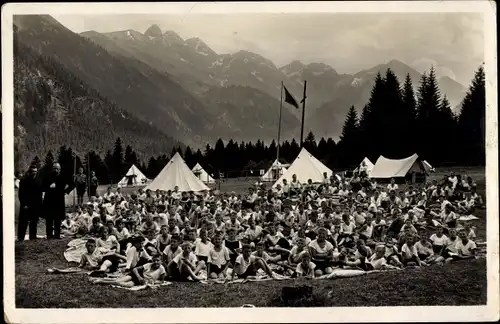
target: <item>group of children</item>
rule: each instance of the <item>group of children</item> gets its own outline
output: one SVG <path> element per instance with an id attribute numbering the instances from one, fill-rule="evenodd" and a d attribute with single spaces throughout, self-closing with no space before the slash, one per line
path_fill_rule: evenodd
<path id="1" fill-rule="evenodd" d="M 138 190 L 137 194 L 125 196 L 110 189 L 103 197 L 93 197 L 89 203 L 68 216 L 63 224 L 68 234 L 92 236 L 86 243 L 86 253 L 82 256 L 80 266 L 92 270 L 91 282 L 128 287 L 167 280 L 180 281 L 197 281 L 205 279 L 231 280 L 266 275 L 271 278 L 296 277 L 313 278 L 331 274 L 335 269 L 390 270 L 413 266 L 426 266 L 476 257 L 475 231 L 468 222 L 461 222 L 457 214 L 471 213 L 484 204 L 474 188 L 476 183 L 470 182 L 466 191 L 453 174 L 440 183 L 436 181 L 419 189 L 409 186 L 406 192 L 400 191 L 395 181 L 383 187 L 373 182 L 354 191 L 349 180 L 331 178 L 321 184 L 294 184 L 300 198 L 294 201 L 282 188 L 267 190 L 264 185 L 249 189 L 248 195 L 200 193 L 202 194 Z M 106 275 L 117 271 L 121 274 L 116 278 L 110 278 Z"/>

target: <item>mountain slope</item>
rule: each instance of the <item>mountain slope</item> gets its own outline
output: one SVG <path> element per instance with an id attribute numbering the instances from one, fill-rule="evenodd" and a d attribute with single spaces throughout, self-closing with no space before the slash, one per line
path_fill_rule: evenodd
<path id="1" fill-rule="evenodd" d="M 255 141 L 255 139 L 275 139 L 277 135 L 277 127 L 279 119 L 279 113 L 280 101 L 273 98 L 261 91 L 250 87 L 234 86 L 227 87 L 211 88 L 208 92 L 204 94 L 204 98 L 208 104 L 216 109 L 216 118 L 229 125 L 234 133 L 234 138 L 240 141 Z M 299 124 L 299 120 L 284 107 L 282 111 L 282 131 L 284 133 L 293 129 Z"/>
<path id="2" fill-rule="evenodd" d="M 104 98 L 96 91 L 83 82 L 59 63 L 49 57 L 43 56 L 30 47 L 18 42 L 15 36 L 14 49 L 14 109 L 16 161 L 22 171 L 37 154 L 42 160 L 49 149 L 55 154 L 62 144 L 69 146 L 82 158 L 87 151 L 94 150 L 101 154 L 112 147 L 117 136 L 121 137 L 124 143 L 132 145 L 142 159 L 146 159 L 152 154 L 158 154 L 169 151 L 173 145 L 180 145 L 176 141 L 128 113 L 116 107 L 116 105 Z"/>
<path id="3" fill-rule="evenodd" d="M 152 26 L 144 34 L 133 30 L 129 30 L 98 34 L 93 31 L 80 34 L 114 54 L 119 54 L 139 60 L 160 71 L 169 73 L 182 85 L 196 95 L 201 96 L 212 87 L 223 87 L 231 85 L 253 87 L 276 99 L 280 99 L 280 85 L 283 80 L 288 88 L 298 97 L 301 92 L 302 87 L 299 82 L 290 80 L 269 60 L 257 54 L 243 50 L 232 54 L 218 54 L 199 38 L 183 39 L 173 31 L 167 31 L 160 36 L 157 31 L 152 37 L 148 31 L 158 29 Z M 294 114 L 298 113 L 293 109 L 289 109 Z"/>
<path id="4" fill-rule="evenodd" d="M 167 134 L 191 144 L 212 131 L 216 127 L 210 122 L 214 119 L 206 107 L 167 75 L 160 72 L 138 61 L 128 58 L 123 54 L 118 58 L 109 54 L 106 50 L 85 38 L 73 33 L 49 16 L 15 16 L 14 21 L 18 28 L 17 37 L 21 43 L 28 44 L 44 55 L 53 57 L 79 78 L 96 89 L 105 97 L 117 103 L 118 106 L 148 122 Z M 143 35 L 131 35 L 135 37 L 148 37 Z"/>
<path id="5" fill-rule="evenodd" d="M 221 88 L 232 86 L 252 87 L 276 99 L 280 99 L 280 84 L 282 80 L 298 101 L 302 98 L 303 88 L 303 81 L 307 79 L 307 125 L 318 132 L 335 136 L 340 132 L 339 124 L 329 120 L 333 118 L 342 121 L 348 108 L 353 105 L 359 109 L 366 103 L 369 97 L 374 78 L 377 72 L 385 73 L 389 67 L 402 81 L 408 72 L 417 88 L 421 74 L 400 61 L 395 60 L 359 72 L 353 75 L 337 73 L 332 67 L 321 63 L 304 64 L 297 60 L 279 68 L 271 61 L 260 55 L 243 50 L 232 54 L 218 54 L 198 38 L 184 40 L 172 30 L 159 35 L 159 26 L 151 26 L 148 30 L 155 29 L 155 36 L 148 36 L 132 30 L 94 35 L 88 32 L 82 34 L 110 51 L 135 58 L 160 71 L 166 71 L 175 76 L 176 80 L 188 90 L 201 98 L 214 87 Z M 440 82 L 442 93 L 446 94 L 452 106 L 458 105 L 463 98 L 466 88 L 449 78 L 441 78 Z M 300 118 L 300 111 L 286 105 L 289 112 Z M 288 135 L 298 135 L 300 131 L 296 129 Z M 253 122 L 258 124 L 260 119 L 256 118 Z M 224 90 L 219 95 L 228 94 Z M 211 107 L 216 112 L 218 107 Z M 242 98 L 243 105 L 246 99 Z"/>

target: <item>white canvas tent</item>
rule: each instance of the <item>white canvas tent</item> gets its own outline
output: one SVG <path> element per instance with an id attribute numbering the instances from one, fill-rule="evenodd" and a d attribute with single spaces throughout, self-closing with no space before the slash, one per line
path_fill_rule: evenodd
<path id="1" fill-rule="evenodd" d="M 384 179 L 397 178 L 404 178 L 409 175 L 413 173 L 418 174 L 425 174 L 425 169 L 423 164 L 416 153 L 408 158 L 396 160 L 394 159 L 390 159 L 380 156 L 377 160 L 370 174 L 370 178 Z M 414 182 L 414 178 L 412 182 Z"/>
<path id="2" fill-rule="evenodd" d="M 146 188 L 154 191 L 159 189 L 162 190 L 173 190 L 177 185 L 180 192 L 192 191 L 197 192 L 210 189 L 200 180 L 196 177 L 183 160 L 179 153 L 176 153 L 159 174 Z"/>
<path id="3" fill-rule="evenodd" d="M 124 177 L 119 181 L 117 185 L 118 187 L 135 186 L 145 185 L 150 180 L 134 165 L 132 165 Z"/>
<path id="4" fill-rule="evenodd" d="M 283 183 L 283 179 L 287 179 L 289 183 L 292 179 L 292 177 L 295 173 L 298 181 L 302 183 L 307 183 L 308 180 L 311 179 L 313 183 L 318 183 L 322 182 L 324 178 L 323 173 L 326 172 L 328 177 L 332 176 L 332 170 L 327 167 L 321 162 L 308 152 L 304 147 L 294 161 L 290 166 L 281 176 L 275 183 L 273 187 Z"/>
<path id="5" fill-rule="evenodd" d="M 367 157 L 365 157 L 358 167 L 354 170 L 356 172 L 361 171 L 365 171 L 368 177 L 373 169 L 374 165 Z"/>
<path id="6" fill-rule="evenodd" d="M 283 164 L 278 161 L 278 159 L 276 159 L 271 166 L 263 175 L 261 178 L 261 181 L 268 182 L 273 181 L 283 174 L 287 169 L 289 165 Z"/>
<path id="7" fill-rule="evenodd" d="M 427 173 L 431 173 L 436 171 L 435 170 L 430 164 L 430 163 L 425 160 L 424 159 L 423 164 L 425 169 Z"/>
<path id="8" fill-rule="evenodd" d="M 215 180 L 203 169 L 199 163 L 198 162 L 192 170 L 195 175 L 199 179 L 205 183 L 211 184 L 215 183 Z"/>

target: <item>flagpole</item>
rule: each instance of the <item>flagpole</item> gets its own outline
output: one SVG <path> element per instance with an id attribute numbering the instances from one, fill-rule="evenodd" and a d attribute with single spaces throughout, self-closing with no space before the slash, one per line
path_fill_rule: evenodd
<path id="1" fill-rule="evenodd" d="M 302 119 L 301 126 L 300 145 L 301 149 L 303 146 L 303 138 L 304 128 L 305 110 L 306 92 L 306 88 L 307 82 L 308 81 L 304 80 L 304 89 L 302 103 Z"/>
<path id="2" fill-rule="evenodd" d="M 279 157 L 280 139 L 281 127 L 282 115 L 283 97 L 283 80 L 281 83 L 280 105 L 279 118 L 278 128 L 277 147 L 277 159 L 279 162 Z"/>

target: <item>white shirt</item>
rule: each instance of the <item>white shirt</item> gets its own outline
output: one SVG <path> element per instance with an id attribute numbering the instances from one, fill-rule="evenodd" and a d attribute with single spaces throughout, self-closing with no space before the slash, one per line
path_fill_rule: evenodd
<path id="1" fill-rule="evenodd" d="M 327 253 L 332 250 L 333 250 L 334 247 L 333 246 L 330 242 L 326 241 L 325 240 L 325 244 L 323 248 L 320 247 L 316 239 L 312 241 L 310 241 L 312 242 L 308 245 L 317 252 L 320 253 Z"/>
<path id="2" fill-rule="evenodd" d="M 397 184 L 388 184 L 387 188 L 389 192 L 392 190 L 397 191 L 399 187 Z"/>
<path id="3" fill-rule="evenodd" d="M 424 255 L 429 256 L 434 254 L 432 247 L 427 247 L 423 245 L 420 241 L 419 241 L 415 243 L 415 248 L 417 249 L 417 253 L 419 254 L 423 254 Z"/>
<path id="4" fill-rule="evenodd" d="M 143 266 L 144 271 L 143 272 L 143 276 L 145 280 L 153 280 L 155 281 L 159 279 L 161 275 L 167 274 L 166 273 L 165 268 L 161 264 L 157 270 L 152 269 L 152 263 L 148 263 Z"/>
<path id="5" fill-rule="evenodd" d="M 301 261 L 299 264 L 298 262 L 296 269 L 296 273 L 301 274 L 309 275 L 316 267 L 316 266 L 313 262 L 309 262 L 306 269 L 305 270 Z"/>
<path id="6" fill-rule="evenodd" d="M 118 243 L 117 238 L 113 235 L 109 235 L 107 239 L 105 240 L 101 239 L 103 238 L 98 238 L 96 241 L 96 246 L 99 247 L 103 247 L 107 249 L 111 249 L 114 246 L 118 245 Z"/>
<path id="7" fill-rule="evenodd" d="M 196 255 L 192 252 L 190 252 L 188 257 L 186 258 L 190 263 L 195 264 L 196 264 L 197 260 Z M 183 257 L 184 259 L 183 253 L 179 253 L 181 254 L 176 255 L 173 260 L 178 266 L 180 265 L 180 261 Z"/>
<path id="8" fill-rule="evenodd" d="M 405 243 L 402 247 L 401 251 L 406 258 L 410 258 L 418 255 L 417 249 L 416 249 L 415 245 L 414 245 L 410 247 Z"/>
<path id="9" fill-rule="evenodd" d="M 227 248 L 223 246 L 221 246 L 220 250 L 216 251 L 214 246 L 210 251 L 208 257 L 208 262 L 219 267 L 220 269 L 224 265 L 230 260 L 229 253 Z"/>
<path id="10" fill-rule="evenodd" d="M 375 270 L 379 270 L 380 269 L 385 265 L 387 264 L 385 257 L 384 257 L 377 259 L 375 258 L 377 257 L 376 254 L 374 254 L 368 259 L 370 264 L 372 265 Z"/>
<path id="11" fill-rule="evenodd" d="M 476 244 L 472 240 L 468 240 L 468 242 L 464 245 L 461 239 L 460 241 L 460 238 L 456 244 L 456 249 L 458 253 L 464 256 L 470 256 L 472 255 L 472 251 L 476 249 Z"/>
<path id="12" fill-rule="evenodd" d="M 197 256 L 201 256 L 208 257 L 210 253 L 210 250 L 213 249 L 213 244 L 209 241 L 206 242 L 208 243 L 203 243 L 201 240 L 196 243 L 195 252 L 195 253 Z"/>
<path id="13" fill-rule="evenodd" d="M 250 255 L 248 261 L 244 259 L 243 254 L 240 254 L 236 259 L 235 264 L 240 264 L 239 271 L 237 271 L 237 274 L 240 275 L 246 272 L 251 263 L 255 262 L 256 258 L 254 255 Z"/>
<path id="14" fill-rule="evenodd" d="M 438 246 L 442 246 L 446 245 L 447 241 L 448 241 L 448 237 L 445 235 L 444 234 L 440 237 L 438 237 L 435 233 L 430 236 L 430 240 L 432 244 L 433 245 Z"/>

